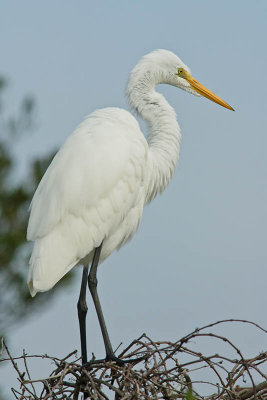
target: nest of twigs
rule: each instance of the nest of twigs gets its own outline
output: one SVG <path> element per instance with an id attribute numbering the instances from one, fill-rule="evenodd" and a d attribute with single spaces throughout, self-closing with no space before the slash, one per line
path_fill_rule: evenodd
<path id="1" fill-rule="evenodd" d="M 19 388 L 11 388 L 15 399 L 23 400 L 74 399 L 117 400 L 184 399 L 188 400 L 199 399 L 209 400 L 222 399 L 256 399 L 260 400 L 267 399 L 267 378 L 263 371 L 267 361 L 267 352 L 263 352 L 252 358 L 244 358 L 239 348 L 227 338 L 207 330 L 225 322 L 239 322 L 252 325 L 257 329 L 267 333 L 264 329 L 252 322 L 237 320 L 228 320 L 217 322 L 198 329 L 173 343 L 168 341 L 154 341 L 144 334 L 134 341 L 122 351 L 119 357 L 123 359 L 135 359 L 144 355 L 145 359 L 119 366 L 112 362 L 92 359 L 86 366 L 81 366 L 81 361 L 77 357 L 75 350 L 63 359 L 59 359 L 55 357 L 24 354 L 20 357 L 13 358 L 5 344 L 3 344 L 8 356 L 0 361 L 11 361 L 18 374 Z M 196 341 L 202 337 L 207 337 L 220 343 L 224 343 L 227 347 L 226 355 L 215 354 L 205 355 L 192 349 L 192 341 L 196 345 Z M 37 357 L 52 360 L 54 368 L 49 377 L 32 380 L 28 365 L 30 359 Z M 230 352 L 234 357 L 229 356 Z"/>

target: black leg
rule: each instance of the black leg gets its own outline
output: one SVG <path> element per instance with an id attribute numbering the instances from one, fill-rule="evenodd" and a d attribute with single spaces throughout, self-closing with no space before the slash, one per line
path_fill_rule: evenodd
<path id="1" fill-rule="evenodd" d="M 82 364 L 88 363 L 87 362 L 87 355 L 86 336 L 86 316 L 88 308 L 86 302 L 86 292 L 87 284 L 88 270 L 88 266 L 84 266 L 79 299 L 77 305 L 80 330 L 81 347 L 82 359 Z"/>
<path id="2" fill-rule="evenodd" d="M 130 360 L 123 360 L 115 356 L 112 347 L 106 326 L 98 294 L 97 289 L 97 269 L 99 261 L 102 245 L 102 243 L 97 249 L 96 247 L 94 254 L 92 263 L 88 278 L 89 289 L 91 293 L 94 303 L 98 318 L 103 338 L 106 352 L 106 360 L 110 360 L 115 361 L 118 365 L 122 365 L 126 363 L 133 362 L 138 362 L 143 360 L 147 357 L 142 357 Z M 92 363 L 96 363 L 103 360 L 97 360 Z"/>
<path id="3" fill-rule="evenodd" d="M 113 351 L 109 337 L 104 318 L 101 306 L 98 295 L 97 288 L 97 269 L 99 261 L 102 245 L 102 243 L 97 249 L 96 247 L 94 254 L 92 263 L 88 278 L 88 285 L 93 299 L 97 314 L 104 342 L 106 353 L 106 358 L 111 359 L 116 358 Z"/>

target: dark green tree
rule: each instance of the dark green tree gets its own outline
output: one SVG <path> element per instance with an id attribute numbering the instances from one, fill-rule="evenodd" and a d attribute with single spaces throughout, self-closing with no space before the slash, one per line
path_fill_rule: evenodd
<path id="1" fill-rule="evenodd" d="M 57 289 L 31 298 L 26 283 L 27 279 L 28 265 L 31 247 L 26 241 L 26 233 L 29 214 L 28 209 L 32 196 L 42 176 L 53 157 L 54 153 L 41 159 L 37 159 L 29 165 L 29 170 L 27 178 L 19 178 L 16 168 L 16 161 L 10 147 L 15 145 L 17 136 L 25 135 L 35 128 L 34 120 L 35 108 L 35 103 L 32 97 L 27 96 L 22 100 L 16 115 L 9 116 L 3 99 L 7 85 L 6 79 L 0 77 L 0 335 L 8 336 L 8 330 L 10 326 L 24 318 L 48 301 Z M 72 279 L 69 274 L 65 279 L 65 283 Z M 59 284 L 58 288 L 63 287 Z"/>

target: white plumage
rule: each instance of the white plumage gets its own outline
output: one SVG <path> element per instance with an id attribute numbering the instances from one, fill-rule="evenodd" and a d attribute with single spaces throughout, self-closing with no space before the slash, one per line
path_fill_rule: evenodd
<path id="1" fill-rule="evenodd" d="M 136 121 L 130 114 L 122 110 L 109 108 L 97 111 L 89 116 L 67 140 L 54 159 L 43 178 L 33 198 L 28 230 L 28 238 L 35 241 L 34 248 L 30 263 L 30 276 L 32 295 L 37 291 L 48 290 L 79 261 L 87 257 L 86 263 L 91 260 L 94 248 L 98 247 L 105 238 L 101 255 L 101 261 L 105 258 L 115 249 L 127 241 L 136 230 L 141 217 L 145 198 L 144 186 L 147 175 L 145 171 L 148 156 L 147 152 L 148 147 Z"/>
<path id="2" fill-rule="evenodd" d="M 84 264 L 90 262 L 95 248 L 103 242 L 100 258 L 101 262 L 134 235 L 140 222 L 144 205 L 150 201 L 168 185 L 176 164 L 179 152 L 180 132 L 175 113 L 164 97 L 153 89 L 157 84 L 167 83 L 197 95 L 201 92 L 194 89 L 190 80 L 190 71 L 177 56 L 167 50 L 157 50 L 143 57 L 131 73 L 126 92 L 130 106 L 148 123 L 149 129 L 148 141 L 143 135 L 136 119 L 127 111 L 116 108 L 108 108 L 96 111 L 87 117 L 66 141 L 55 157 L 45 174 L 36 191 L 32 201 L 27 238 L 35 243 L 30 261 L 29 280 L 29 288 L 33 296 L 39 291 L 49 290 L 73 267 L 80 262 Z M 180 67 L 187 76 L 181 77 L 178 73 Z"/>

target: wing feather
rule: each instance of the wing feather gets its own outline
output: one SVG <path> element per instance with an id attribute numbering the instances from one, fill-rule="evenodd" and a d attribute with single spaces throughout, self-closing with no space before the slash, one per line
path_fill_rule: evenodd
<path id="1" fill-rule="evenodd" d="M 86 256 L 106 238 L 113 237 L 122 240 L 131 235 L 131 227 L 121 224 L 128 214 L 138 205 L 140 209 L 139 214 L 140 220 L 145 196 L 141 194 L 145 177 L 145 166 L 147 154 L 147 144 L 135 119 L 128 113 L 123 110 L 113 109 L 105 109 L 90 115 L 67 140 L 48 168 L 33 197 L 27 235 L 28 239 L 35 241 L 33 252 L 30 262 L 29 285 L 33 295 L 38 291 L 48 290 L 80 260 Z M 113 240 L 111 245 L 111 240 L 103 254 L 104 258 L 120 244 Z M 124 225 L 125 232 L 121 232 Z"/>

